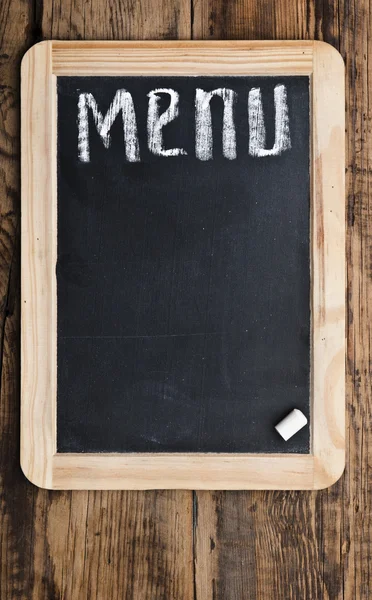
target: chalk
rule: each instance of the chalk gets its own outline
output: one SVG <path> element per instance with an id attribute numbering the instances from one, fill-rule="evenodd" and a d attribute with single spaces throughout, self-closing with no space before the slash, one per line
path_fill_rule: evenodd
<path id="1" fill-rule="evenodd" d="M 140 162 L 140 144 L 135 106 L 132 95 L 127 89 L 118 89 L 106 113 L 101 111 L 93 94 L 89 92 L 80 93 L 77 104 L 78 148 L 78 157 L 81 163 L 90 163 L 90 137 L 92 128 L 96 130 L 105 148 L 109 150 L 111 143 L 111 130 L 116 119 L 120 118 L 122 122 L 125 157 L 128 162 Z M 234 111 L 238 98 L 237 92 L 229 88 L 218 88 L 208 91 L 196 87 L 195 94 L 195 155 L 198 160 L 204 161 L 213 160 L 213 124 L 211 104 L 213 98 L 218 97 L 223 100 L 222 153 L 227 160 L 237 159 L 237 143 Z M 279 84 L 274 87 L 275 123 L 275 138 L 273 148 L 266 148 L 266 128 L 261 88 L 252 88 L 248 93 L 248 102 L 247 106 L 249 139 L 247 151 L 250 156 L 259 157 L 280 156 L 283 152 L 291 149 L 291 139 L 289 121 L 289 112 L 286 85 Z M 187 156 L 188 152 L 181 147 L 165 148 L 163 129 L 178 118 L 185 119 L 185 115 L 180 114 L 180 97 L 178 92 L 171 88 L 158 88 L 148 92 L 147 137 L 147 145 L 151 153 L 163 157 Z M 162 111 L 161 101 L 165 94 L 169 97 L 169 107 Z"/>
<path id="2" fill-rule="evenodd" d="M 164 149 L 163 144 L 163 135 L 162 128 L 169 123 L 178 117 L 179 113 L 178 102 L 179 104 L 179 93 L 170 88 L 160 88 L 150 91 L 148 94 L 149 101 L 148 106 L 148 117 L 147 121 L 148 133 L 148 146 L 150 151 L 155 155 L 168 157 L 172 156 L 187 155 L 187 152 L 181 148 Z M 159 102 L 161 99 L 160 93 L 170 95 L 170 106 L 159 116 Z"/>
<path id="3" fill-rule="evenodd" d="M 293 409 L 286 417 L 275 426 L 275 428 L 282 438 L 286 441 L 294 435 L 307 424 L 307 418 L 301 411 L 297 409 Z"/>
<path id="4" fill-rule="evenodd" d="M 224 105 L 222 138 L 223 154 L 225 158 L 232 160 L 236 158 L 236 136 L 233 112 L 233 106 L 236 99 L 236 92 L 230 89 L 220 88 L 207 92 L 197 87 L 195 99 L 195 148 L 196 156 L 199 160 L 206 161 L 213 158 L 212 116 L 211 113 L 210 102 L 213 96 L 219 96 L 223 99 Z"/>
<path id="5" fill-rule="evenodd" d="M 261 88 L 252 88 L 249 93 L 248 98 L 248 117 L 250 134 L 249 141 L 249 154 L 256 157 L 271 156 L 277 156 L 286 150 L 291 149 L 291 143 L 289 127 L 289 121 L 287 99 L 287 91 L 285 85 L 277 85 L 274 89 L 275 117 L 275 142 L 273 148 L 269 149 L 265 149 L 266 141 L 266 131 L 264 121 L 264 117 L 261 94 Z"/>
<path id="6" fill-rule="evenodd" d="M 105 148 L 109 148 L 111 143 L 110 130 L 119 113 L 122 112 L 123 126 L 123 132 L 125 144 L 125 153 L 126 157 L 129 162 L 139 162 L 140 160 L 136 118 L 132 96 L 126 89 L 118 89 L 114 98 L 105 116 L 99 110 L 95 99 L 91 93 L 80 93 L 78 103 L 78 155 L 81 162 L 90 162 L 89 131 L 89 126 L 88 109 L 91 109 L 96 128 Z"/>

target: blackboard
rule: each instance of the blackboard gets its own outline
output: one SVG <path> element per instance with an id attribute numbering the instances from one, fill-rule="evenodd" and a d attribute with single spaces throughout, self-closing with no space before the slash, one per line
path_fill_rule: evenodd
<path id="1" fill-rule="evenodd" d="M 345 462 L 345 111 L 344 64 L 338 52 L 329 45 L 315 41 L 153 42 L 75 42 L 45 41 L 32 47 L 23 58 L 21 80 L 22 233 L 21 267 L 21 466 L 26 476 L 38 486 L 57 489 L 318 489 L 332 484 L 341 475 Z M 297 420 L 296 433 L 286 441 L 289 414 Z"/>
<path id="2" fill-rule="evenodd" d="M 57 307 L 58 321 L 57 436 L 58 452 L 309 452 L 309 427 L 285 443 L 273 426 L 293 408 L 299 408 L 309 417 L 310 321 L 309 202 L 310 198 L 309 137 L 309 77 L 151 77 L 59 77 L 57 81 L 58 103 L 58 228 Z M 101 114 L 106 115 L 119 89 L 130 93 L 135 111 L 138 143 L 136 161 L 127 160 L 121 112 L 110 129 L 110 146 L 106 148 L 96 127 L 93 106 L 88 106 L 89 163 L 79 157 L 79 100 L 93 97 Z M 208 91 L 223 89 L 234 92 L 235 158 L 224 157 L 223 136 L 224 100 L 216 94 L 210 101 L 213 147 L 209 160 L 196 157 L 196 89 Z M 260 90 L 266 136 L 265 149 L 274 148 L 276 113 L 274 90 L 285 87 L 291 147 L 277 155 L 251 156 L 247 98 L 251 90 Z M 183 149 L 179 156 L 157 156 L 148 147 L 149 96 L 153 90 L 170 89 L 178 93 L 178 116 L 163 127 L 163 147 Z M 157 92 L 160 115 L 170 106 L 169 93 Z"/>

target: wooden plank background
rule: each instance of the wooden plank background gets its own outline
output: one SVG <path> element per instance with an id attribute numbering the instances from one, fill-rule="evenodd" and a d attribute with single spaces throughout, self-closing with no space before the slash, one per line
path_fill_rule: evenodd
<path id="1" fill-rule="evenodd" d="M 372 48 L 370 41 L 372 18 L 367 0 L 4 0 L 0 1 L 0 342 L 1 360 L 0 459 L 0 598 L 34 600 L 274 600 L 362 600 L 372 597 L 372 442 L 371 395 L 372 223 L 369 218 L 372 198 L 369 189 L 372 173 Z M 348 455 L 345 476 L 331 489 L 315 493 L 281 492 L 49 492 L 35 488 L 24 479 L 19 467 L 19 222 L 20 218 L 19 143 L 19 71 L 21 55 L 36 41 L 53 39 L 323 39 L 338 48 L 346 61 L 347 108 L 348 310 L 347 399 L 348 427 Z"/>

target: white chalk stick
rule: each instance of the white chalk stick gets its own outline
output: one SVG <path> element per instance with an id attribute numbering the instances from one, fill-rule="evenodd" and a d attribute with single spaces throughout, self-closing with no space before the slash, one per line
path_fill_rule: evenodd
<path id="1" fill-rule="evenodd" d="M 301 411 L 297 409 L 293 409 L 286 417 L 275 426 L 275 428 L 282 438 L 286 441 L 294 435 L 307 424 L 307 418 Z"/>

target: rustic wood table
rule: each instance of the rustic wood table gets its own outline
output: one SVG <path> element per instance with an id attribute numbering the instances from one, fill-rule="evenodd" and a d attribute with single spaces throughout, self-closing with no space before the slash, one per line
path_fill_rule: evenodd
<path id="1" fill-rule="evenodd" d="M 1 366 L 0 441 L 0 599 L 73 600 L 289 600 L 366 599 L 372 597 L 372 394 L 371 387 L 372 239 L 372 195 L 369 190 L 372 170 L 372 47 L 370 41 L 372 18 L 367 0 L 107 0 L 0 0 L 0 274 Z M 20 225 L 19 130 L 19 77 L 21 56 L 33 43 L 48 39 L 322 39 L 338 48 L 346 61 L 348 234 L 347 239 L 348 277 L 347 432 L 348 452 L 345 476 L 332 488 L 315 493 L 281 492 L 213 492 L 165 491 L 133 492 L 50 492 L 33 487 L 22 475 L 19 465 L 19 235 Z"/>

